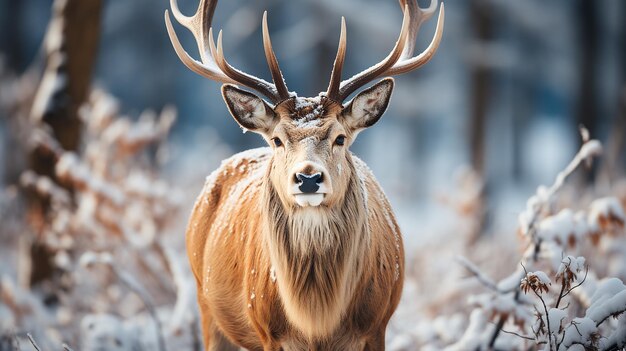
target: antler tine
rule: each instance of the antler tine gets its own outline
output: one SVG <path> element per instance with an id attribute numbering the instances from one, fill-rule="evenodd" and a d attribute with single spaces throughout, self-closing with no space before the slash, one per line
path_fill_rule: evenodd
<path id="1" fill-rule="evenodd" d="M 341 77 L 343 66 L 345 61 L 346 47 L 347 42 L 346 33 L 346 26 L 345 19 L 346 18 L 342 17 L 341 22 L 341 31 L 337 55 L 335 59 L 328 89 L 327 88 L 326 96 L 330 99 L 336 101 L 341 102 L 339 94 L 339 90 L 341 82 Z"/>
<path id="2" fill-rule="evenodd" d="M 230 65 L 225 59 L 221 40 L 222 32 L 219 33 L 217 49 L 213 38 L 212 21 L 217 4 L 217 0 L 201 0 L 194 16 L 186 16 L 181 13 L 176 0 L 169 0 L 173 15 L 179 23 L 191 31 L 197 43 L 202 62 L 195 61 L 183 48 L 170 20 L 169 11 L 165 10 L 165 22 L 170 39 L 179 58 L 189 69 L 203 76 L 223 83 L 240 84 L 258 91 L 267 97 L 274 103 L 290 97 L 278 66 L 278 63 L 273 52 L 267 31 L 266 16 L 264 16 L 264 45 L 273 78 L 277 86 L 264 80 L 238 70 Z"/>
<path id="3" fill-rule="evenodd" d="M 222 71 L 225 74 L 232 79 L 240 83 L 261 93 L 270 99 L 273 103 L 277 103 L 283 100 L 278 94 L 274 85 L 260 78 L 250 75 L 231 66 L 225 59 L 222 44 L 222 31 L 220 31 L 218 35 L 216 57 L 215 57 L 217 65 Z"/>
<path id="4" fill-rule="evenodd" d="M 178 6 L 177 0 L 170 0 L 170 6 L 172 10 L 172 12 L 175 18 L 179 23 L 187 28 L 192 31 L 193 31 L 193 26 L 194 18 L 199 15 L 198 14 L 201 5 L 200 3 L 199 7 L 193 17 L 183 15 Z"/>
<path id="5" fill-rule="evenodd" d="M 341 82 L 338 97 L 339 95 L 339 102 L 344 100 L 357 89 L 375 79 L 384 73 L 398 61 L 404 49 L 409 30 L 410 15 L 407 6 L 405 6 L 403 17 L 402 28 L 398 39 L 391 53 L 384 59 L 375 65 L 348 79 Z"/>
<path id="6" fill-rule="evenodd" d="M 175 19 L 192 33 L 196 41 L 202 62 L 201 63 L 192 58 L 183 48 L 171 22 L 168 10 L 165 11 L 165 19 L 167 31 L 176 53 L 181 61 L 191 70 L 198 74 L 213 80 L 225 83 L 237 83 L 225 75 L 218 69 L 210 52 L 207 34 L 211 26 L 213 16 L 217 2 L 214 0 L 209 1 L 205 0 L 201 0 L 197 9 L 193 16 L 186 16 L 182 14 L 178 6 L 177 0 L 170 0 L 170 5 Z"/>
<path id="7" fill-rule="evenodd" d="M 263 42 L 266 59 L 276 88 L 277 93 L 280 99 L 284 100 L 289 98 L 289 93 L 281 71 L 276 57 L 273 49 L 269 33 L 267 21 L 267 11 L 265 11 L 263 15 L 262 26 Z"/>
<path id="8" fill-rule="evenodd" d="M 208 37 L 210 53 L 212 58 L 213 58 L 214 62 L 216 62 L 217 52 L 216 46 L 214 40 L 213 31 L 211 27 L 209 30 L 209 37 Z"/>
<path id="9" fill-rule="evenodd" d="M 435 33 L 431 42 L 427 48 L 419 55 L 408 59 L 403 59 L 398 62 L 385 73 L 390 76 L 406 73 L 415 69 L 416 69 L 430 61 L 436 52 L 442 39 L 445 19 L 445 10 L 444 3 L 441 3 Z"/>
<path id="10" fill-rule="evenodd" d="M 410 29 L 406 44 L 402 55 L 399 62 L 412 56 L 415 48 L 417 36 L 422 23 L 430 19 L 436 11 L 438 3 L 438 0 L 432 0 L 428 8 L 421 9 L 415 0 L 399 0 L 401 8 L 405 9 L 407 5 L 410 13 Z"/>
<path id="11" fill-rule="evenodd" d="M 201 57 L 203 63 L 207 64 L 207 61 L 211 59 L 208 54 L 207 34 L 210 28 L 217 3 L 217 1 L 213 1 L 201 0 L 195 13 L 192 17 L 183 15 L 178 6 L 177 0 L 170 0 L 170 7 L 171 5 L 173 15 L 178 22 L 192 32 L 196 40 Z"/>
<path id="12" fill-rule="evenodd" d="M 174 29 L 169 16 L 169 13 L 166 9 L 165 14 L 165 20 L 168 33 L 176 54 L 186 67 L 198 74 L 207 78 L 224 83 L 237 83 L 225 75 L 220 71 L 207 66 L 195 60 L 185 51 L 180 42 Z"/>

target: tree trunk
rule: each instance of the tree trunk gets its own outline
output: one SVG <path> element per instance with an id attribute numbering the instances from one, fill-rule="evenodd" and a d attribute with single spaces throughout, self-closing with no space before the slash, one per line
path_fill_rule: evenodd
<path id="1" fill-rule="evenodd" d="M 610 126 L 605 150 L 605 155 L 601 161 L 599 176 L 608 186 L 612 186 L 612 181 L 623 178 L 626 164 L 626 23 L 621 21 L 616 43 L 618 48 L 615 70 L 618 73 L 619 91 L 617 95 L 617 106 L 616 113 Z M 626 11 L 626 3 L 622 2 L 620 5 L 621 14 Z"/>
<path id="2" fill-rule="evenodd" d="M 490 86 L 490 75 L 488 63 L 474 62 L 471 71 L 471 85 L 470 89 L 471 95 L 471 103 L 469 133 L 470 148 L 471 152 L 470 158 L 473 169 L 481 176 L 484 176 L 485 168 L 485 139 L 486 121 L 489 104 Z M 489 6 L 487 2 L 480 0 L 473 0 L 470 5 L 470 15 L 472 26 L 475 30 L 475 40 L 480 45 L 484 45 L 492 38 L 493 28 L 491 15 Z"/>
<path id="3" fill-rule="evenodd" d="M 89 89 L 99 41 L 100 23 L 102 0 L 55 0 L 53 7 L 53 14 L 45 40 L 46 54 L 46 68 L 42 82 L 38 90 L 31 115 L 35 120 L 44 122 L 50 126 L 55 136 L 63 148 L 69 150 L 76 150 L 78 146 L 80 137 L 80 122 L 78 116 L 78 109 L 86 99 Z"/>
<path id="4" fill-rule="evenodd" d="M 597 14 L 597 6 L 595 1 L 580 1 L 578 10 L 580 25 L 580 66 L 579 71 L 581 76 L 578 97 L 577 120 L 578 124 L 586 127 L 589 131 L 591 138 L 598 138 L 597 107 L 597 99 L 596 95 L 597 85 L 597 81 L 595 77 L 597 73 L 596 67 L 598 62 L 598 57 L 597 53 L 598 49 L 597 35 L 598 31 Z M 595 167 L 588 172 L 585 180 L 589 183 L 593 181 L 595 177 Z"/>
<path id="5" fill-rule="evenodd" d="M 43 123 L 49 126 L 53 135 L 65 150 L 77 150 L 79 146 L 81 126 L 78 110 L 88 96 L 99 40 L 102 0 L 55 0 L 51 19 L 44 42 L 46 66 L 42 80 L 37 91 L 31 112 L 31 118 L 37 123 Z M 53 274 L 51 252 L 41 247 L 41 233 L 37 233 L 39 237 L 35 239 L 30 251 L 32 261 L 30 275 L 30 285 L 52 278 Z M 56 161 L 54 155 L 42 152 L 36 148 L 30 155 L 31 168 L 38 173 L 55 179 L 54 169 Z M 41 211 L 41 217 L 45 219 L 46 207 L 39 199 L 33 199 L 31 211 Z"/>
<path id="6" fill-rule="evenodd" d="M 482 181 L 484 185 L 479 196 L 476 213 L 476 219 L 477 223 L 468 240 L 468 244 L 473 245 L 483 233 L 487 223 L 487 209 L 485 204 L 486 190 L 488 186 L 485 163 L 486 152 L 485 147 L 487 114 L 490 102 L 491 87 L 490 80 L 490 68 L 488 62 L 480 62 L 473 60 L 470 75 L 471 82 L 470 88 L 471 100 L 470 114 L 468 122 L 470 154 L 470 161 L 473 170 Z M 475 31 L 475 42 L 480 46 L 487 44 L 493 35 L 493 24 L 491 12 L 488 2 L 481 0 L 473 0 L 470 4 L 470 22 Z"/>

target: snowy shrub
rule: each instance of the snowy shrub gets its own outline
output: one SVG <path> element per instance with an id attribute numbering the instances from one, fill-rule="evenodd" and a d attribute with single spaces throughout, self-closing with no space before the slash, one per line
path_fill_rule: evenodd
<path id="1" fill-rule="evenodd" d="M 580 165 L 601 153 L 601 145 L 594 139 L 585 142 L 577 155 L 550 187 L 539 186 L 536 194 L 528 200 L 526 209 L 519 217 L 519 237 L 524 248 L 516 271 L 499 281 L 494 281 L 467 259 L 460 258 L 459 262 L 489 291 L 470 295 L 467 301 L 473 307 L 463 335 L 453 342 L 445 342 L 440 336 L 424 342 L 424 348 L 454 350 L 555 350 L 620 350 L 626 346 L 626 287 L 622 281 L 626 260 L 623 252 L 625 215 L 622 200 L 612 196 L 598 198 L 582 209 L 558 208 L 558 194 L 564 186 L 566 180 Z"/>
<path id="2" fill-rule="evenodd" d="M 94 91 L 81 112 L 83 123 L 83 144 L 78 152 L 64 151 L 46 129 L 30 127 L 30 144 L 53 155 L 56 162 L 54 179 L 25 170 L 20 179 L 21 188 L 43 200 L 49 208 L 44 218 L 27 218 L 32 231 L 38 233 L 46 249 L 53 257 L 54 280 L 48 284 L 55 284 L 56 298 L 51 307 L 44 293 L 22 287 L 16 280 L 16 275 L 5 271 L 0 282 L 0 335 L 17 334 L 24 343 L 25 331 L 33 333 L 34 339 L 47 349 L 58 349 L 62 341 L 90 350 L 112 350 L 165 349 L 164 339 L 169 336 L 171 345 L 190 344 L 198 322 L 194 310 L 194 284 L 186 264 L 181 234 L 185 216 L 180 210 L 185 201 L 183 192 L 165 180 L 161 166 L 168 147 L 167 137 L 175 119 L 175 112 L 168 107 L 159 114 L 147 111 L 136 120 L 120 115 L 116 100 L 101 91 Z M 184 341 L 177 341 L 176 336 L 182 336 Z M 166 233 L 175 233 L 174 239 Z"/>

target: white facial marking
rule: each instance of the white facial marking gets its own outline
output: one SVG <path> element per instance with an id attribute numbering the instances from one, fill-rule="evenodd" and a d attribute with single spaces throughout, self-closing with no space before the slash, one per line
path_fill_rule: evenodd
<path id="1" fill-rule="evenodd" d="M 296 194 L 295 197 L 296 202 L 299 206 L 304 207 L 310 206 L 315 207 L 320 205 L 324 198 L 324 194 L 322 193 L 317 193 L 313 194 Z"/>

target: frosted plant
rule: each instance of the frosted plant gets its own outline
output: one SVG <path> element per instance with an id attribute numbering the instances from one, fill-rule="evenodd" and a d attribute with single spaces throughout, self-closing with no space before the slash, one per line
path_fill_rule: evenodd
<path id="1" fill-rule="evenodd" d="M 458 260 L 491 292 L 470 296 L 469 301 L 474 307 L 465 334 L 456 342 L 448 346 L 447 350 L 524 349 L 559 350 L 617 350 L 626 346 L 626 333 L 624 329 L 626 305 L 626 288 L 620 279 L 608 276 L 600 280 L 602 269 L 594 270 L 595 260 L 588 260 L 578 253 L 584 252 L 593 258 L 603 253 L 623 264 L 626 260 L 621 251 L 604 249 L 613 246 L 619 247 L 624 235 L 624 223 L 626 219 L 622 203 L 617 197 L 605 197 L 596 199 L 585 209 L 575 211 L 569 208 L 556 210 L 557 195 L 564 185 L 567 177 L 583 163 L 600 154 L 602 147 L 598 141 L 586 140 L 579 152 L 563 172 L 559 173 L 554 184 L 549 187 L 540 186 L 536 194 L 529 199 L 526 210 L 519 217 L 521 239 L 527 243 L 518 269 L 508 277 L 496 283 L 467 259 Z M 582 309 L 584 316 L 578 315 Z M 605 268 L 604 273 L 611 272 Z"/>
<path id="2" fill-rule="evenodd" d="M 11 276 L 5 276 L 0 284 L 0 314 L 2 321 L 0 336 L 15 330 L 34 330 L 38 340 L 43 346 L 56 345 L 68 338 L 90 342 L 90 334 L 82 336 L 77 324 L 85 313 L 114 314 L 120 321 L 137 323 L 147 315 L 159 323 L 158 331 L 147 335 L 141 346 L 149 349 L 164 349 L 161 321 L 167 321 L 167 334 L 189 338 L 194 332 L 190 325 L 197 322 L 191 311 L 195 290 L 189 288 L 193 282 L 182 258 L 182 247 L 165 245 L 166 236 L 181 219 L 179 213 L 182 191 L 165 181 L 161 166 L 169 132 L 175 120 L 175 111 L 168 107 L 160 113 L 145 112 L 136 121 L 120 115 L 116 100 L 102 91 L 94 91 L 88 102 L 81 110 L 84 125 L 82 147 L 76 152 L 69 152 L 62 149 L 45 128 L 35 128 L 30 135 L 30 142 L 36 147 L 54 156 L 56 173 L 54 179 L 28 171 L 22 173 L 20 186 L 49 205 L 46 217 L 28 221 L 30 225 L 36 225 L 46 249 L 53 254 L 53 268 L 59 277 L 58 307 L 53 311 L 48 310 L 41 296 L 19 286 Z M 102 269 L 93 274 L 79 265 L 78 259 L 83 253 L 96 251 L 93 257 L 109 257 L 109 262 L 117 264 L 115 269 Z M 143 325 L 154 325 L 148 317 Z M 49 329 L 40 332 L 42 325 Z M 147 348 L 146 341 L 154 345 Z"/>

